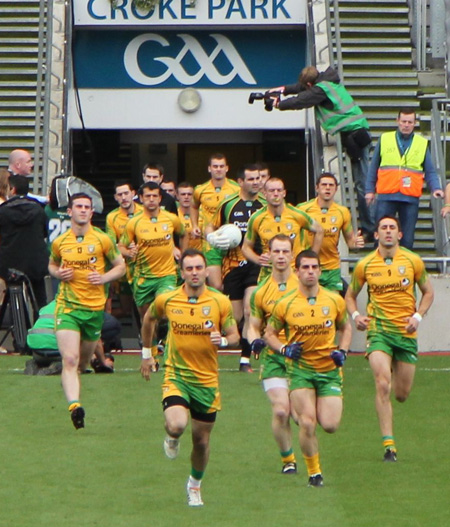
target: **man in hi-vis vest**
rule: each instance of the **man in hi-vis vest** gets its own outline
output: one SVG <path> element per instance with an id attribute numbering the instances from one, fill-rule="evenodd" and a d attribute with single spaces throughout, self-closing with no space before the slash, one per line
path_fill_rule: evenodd
<path id="1" fill-rule="evenodd" d="M 366 203 L 365 197 L 366 177 L 369 164 L 369 153 L 371 141 L 368 122 L 361 109 L 355 102 L 350 94 L 342 84 L 337 71 L 331 67 L 327 68 L 324 72 L 320 72 L 313 66 L 307 66 L 301 72 L 298 79 L 298 83 L 279 87 L 268 90 L 280 93 L 284 96 L 295 95 L 281 100 L 279 96 L 274 98 L 274 106 L 280 110 L 300 110 L 314 107 L 316 116 L 325 132 L 333 136 L 339 133 L 344 147 L 351 160 L 352 174 L 357 194 L 359 218 L 362 232 L 365 239 L 372 240 L 374 228 L 373 213 Z"/>
<path id="2" fill-rule="evenodd" d="M 404 108 L 399 111 L 397 119 L 398 129 L 395 131 L 383 133 L 375 149 L 367 177 L 366 190 L 366 200 L 369 205 L 374 201 L 376 192 L 377 196 L 375 215 L 376 222 L 382 217 L 387 215 L 398 216 L 402 227 L 403 235 L 400 244 L 409 249 L 413 248 L 415 226 L 417 221 L 419 208 L 419 199 L 422 194 L 424 178 L 434 198 L 444 197 L 439 178 L 435 170 L 428 145 L 428 141 L 420 135 L 413 132 L 416 124 L 416 115 L 414 109 Z"/>

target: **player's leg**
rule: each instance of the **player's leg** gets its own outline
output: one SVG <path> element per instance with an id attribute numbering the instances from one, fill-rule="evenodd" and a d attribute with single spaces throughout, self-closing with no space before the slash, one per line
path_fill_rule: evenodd
<path id="1" fill-rule="evenodd" d="M 284 378 L 271 378 L 263 380 L 263 385 L 272 408 L 272 423 L 271 421 L 273 435 L 278 446 L 283 465 L 282 474 L 293 474 L 297 472 L 296 461 L 292 446 L 292 434 L 290 424 L 290 404 L 287 380 Z"/>
<path id="2" fill-rule="evenodd" d="M 80 332 L 70 329 L 62 329 L 56 331 L 56 336 L 59 350 L 62 357 L 62 365 L 61 382 L 66 398 L 69 403 L 79 401 L 80 391 L 79 369 L 80 355 Z"/>
<path id="3" fill-rule="evenodd" d="M 373 350 L 369 356 L 369 363 L 372 370 L 375 382 L 375 404 L 381 433 L 385 450 L 385 458 L 387 460 L 386 456 L 392 457 L 392 461 L 396 461 L 396 451 L 395 442 L 393 434 L 393 417 L 392 406 L 390 397 L 392 386 L 392 375 L 391 371 L 392 365 L 392 357 L 388 354 L 380 350 Z"/>
<path id="4" fill-rule="evenodd" d="M 341 397 L 333 396 L 317 397 L 317 419 L 322 428 L 328 433 L 335 433 L 339 427 L 342 416 L 343 408 L 343 402 Z"/>
<path id="5" fill-rule="evenodd" d="M 308 483 L 309 486 L 323 486 L 323 481 L 319 457 L 318 442 L 316 434 L 317 421 L 316 408 L 317 399 L 315 388 L 301 388 L 299 389 L 293 389 L 290 394 L 291 405 L 298 419 L 299 429 L 299 441 L 307 469 L 309 478 Z"/>
<path id="6" fill-rule="evenodd" d="M 220 265 L 211 265 L 207 267 L 208 271 L 208 278 L 207 280 L 209 285 L 214 288 L 220 291 L 222 290 L 222 270 Z"/>
<path id="7" fill-rule="evenodd" d="M 416 368 L 414 364 L 394 360 L 392 366 L 392 371 L 393 379 L 392 383 L 395 396 L 397 401 L 401 402 L 405 402 L 411 391 L 414 379 Z"/>
<path id="8" fill-rule="evenodd" d="M 216 417 L 216 413 L 204 414 L 198 414 L 191 411 L 192 419 L 191 423 L 192 431 L 191 472 L 187 484 L 187 494 L 189 506 L 203 506 L 200 489 L 204 473 L 208 464 L 210 451 L 210 437 Z"/>
<path id="9" fill-rule="evenodd" d="M 252 371 L 250 363 L 251 351 L 251 344 L 248 342 L 247 337 L 248 324 L 250 316 L 250 299 L 252 293 L 257 285 L 247 286 L 245 281 L 244 284 L 245 288 L 243 292 L 243 297 L 241 302 L 242 308 L 241 321 L 242 319 L 241 340 L 241 345 L 242 347 L 240 363 L 240 371 L 244 364 L 248 364 L 249 371 Z M 241 269 L 245 270 L 246 266 Z M 256 283 L 256 276 L 255 278 L 255 285 Z"/>

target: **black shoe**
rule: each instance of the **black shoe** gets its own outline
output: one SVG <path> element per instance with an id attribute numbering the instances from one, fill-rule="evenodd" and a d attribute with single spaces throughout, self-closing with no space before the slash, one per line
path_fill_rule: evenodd
<path id="1" fill-rule="evenodd" d="M 313 476 L 310 476 L 308 482 L 308 487 L 321 487 L 324 485 L 323 480 L 323 478 L 321 474 L 317 474 Z"/>
<path id="2" fill-rule="evenodd" d="M 385 452 L 383 460 L 385 462 L 396 462 L 397 460 L 397 455 L 396 451 L 389 449 L 388 448 Z"/>
<path id="3" fill-rule="evenodd" d="M 248 363 L 241 363 L 239 367 L 239 372 L 249 373 L 253 373 L 253 370 L 250 364 Z"/>
<path id="4" fill-rule="evenodd" d="M 71 412 L 71 417 L 73 424 L 76 429 L 84 428 L 84 422 L 85 412 L 84 410 L 81 406 L 76 408 Z"/>
<path id="5" fill-rule="evenodd" d="M 284 474 L 296 474 L 297 472 L 297 466 L 295 462 L 288 462 L 283 465 L 281 473 Z"/>

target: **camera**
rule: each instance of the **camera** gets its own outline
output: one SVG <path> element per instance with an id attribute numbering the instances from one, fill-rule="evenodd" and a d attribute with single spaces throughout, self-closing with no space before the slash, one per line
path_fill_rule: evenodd
<path id="1" fill-rule="evenodd" d="M 272 111 L 274 106 L 275 102 L 279 100 L 282 92 L 272 92 L 266 91 L 265 93 L 259 92 L 254 92 L 250 93 L 249 100 L 248 99 L 249 104 L 253 104 L 254 100 L 264 100 L 264 107 L 266 111 Z"/>
<path id="2" fill-rule="evenodd" d="M 8 284 L 15 285 L 21 284 L 25 282 L 28 282 L 29 280 L 26 274 L 16 269 L 10 268 L 8 270 L 8 278 L 7 280 Z"/>

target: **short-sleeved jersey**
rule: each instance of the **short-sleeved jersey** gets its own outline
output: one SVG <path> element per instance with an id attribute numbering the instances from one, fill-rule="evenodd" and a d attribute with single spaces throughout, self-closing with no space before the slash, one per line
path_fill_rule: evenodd
<path id="1" fill-rule="evenodd" d="M 68 268 L 74 268 L 74 276 L 72 280 L 60 283 L 57 299 L 57 312 L 68 312 L 74 309 L 100 311 L 104 309 L 107 296 L 105 285 L 93 285 L 88 282 L 88 275 L 94 270 L 102 274 L 106 273 L 108 264 L 117 258 L 120 254 L 116 245 L 107 234 L 95 227 L 90 227 L 84 236 L 76 236 L 71 228 L 53 242 L 51 250 L 51 258 L 55 264 Z"/>
<path id="2" fill-rule="evenodd" d="M 310 230 L 313 224 L 313 219 L 304 212 L 301 211 L 289 204 L 285 204 L 283 211 L 281 216 L 274 216 L 269 210 L 267 205 L 253 214 L 249 220 L 247 229 L 246 238 L 253 243 L 254 249 L 260 244 L 262 253 L 267 253 L 269 250 L 269 241 L 277 234 L 284 234 L 290 237 L 293 241 L 293 249 L 294 257 L 305 248 L 305 230 Z"/>
<path id="3" fill-rule="evenodd" d="M 190 214 L 185 214 L 182 210 L 180 206 L 178 209 L 178 215 L 184 227 L 186 235 L 188 236 L 188 247 L 200 250 L 202 249 L 202 242 L 201 238 L 191 238 L 190 234 L 192 231 L 192 223 L 191 219 Z"/>
<path id="4" fill-rule="evenodd" d="M 277 283 L 271 274 L 262 282 L 261 282 L 253 292 L 250 300 L 251 316 L 259 319 L 263 321 L 265 326 L 270 316 L 277 301 L 285 295 L 293 291 L 298 290 L 298 277 L 292 272 L 287 281 L 283 283 Z M 279 338 L 284 344 L 286 342 L 284 331 L 280 331 Z M 274 354 L 275 352 L 269 349 L 268 354 Z"/>
<path id="5" fill-rule="evenodd" d="M 184 228 L 178 216 L 161 209 L 157 217 L 149 217 L 145 212 L 132 218 L 127 222 L 121 239 L 121 243 L 128 247 L 131 242 L 135 242 L 138 248 L 138 253 L 135 260 L 133 271 L 134 277 L 157 278 L 176 274 L 176 267 L 173 255 L 174 245 L 174 233 L 184 235 Z"/>
<path id="6" fill-rule="evenodd" d="M 317 198 L 297 205 L 298 209 L 303 211 L 318 222 L 324 230 L 324 236 L 319 255 L 320 259 L 321 267 L 326 270 L 334 270 L 340 268 L 340 258 L 338 248 L 339 239 L 341 231 L 347 233 L 352 231 L 351 216 L 349 209 L 336 203 L 332 203 L 328 209 L 319 207 Z M 307 247 L 311 247 L 313 240 L 313 235 L 309 231 L 306 235 Z"/>
<path id="7" fill-rule="evenodd" d="M 48 220 L 48 243 L 49 247 L 58 236 L 64 233 L 71 228 L 71 220 L 66 208 L 59 208 L 54 210 L 47 204 L 44 209 Z"/>
<path id="8" fill-rule="evenodd" d="M 279 332 L 284 329 L 288 343 L 303 342 L 303 350 L 299 362 L 300 368 L 322 372 L 330 371 L 337 368 L 330 356 L 331 351 L 336 350 L 336 331 L 342 327 L 348 318 L 344 299 L 339 295 L 320 286 L 316 298 L 307 298 L 299 291 L 294 291 L 286 295 L 276 303 L 268 323 Z"/>
<path id="9" fill-rule="evenodd" d="M 194 190 L 193 199 L 195 205 L 199 207 L 199 227 L 203 230 L 204 227 L 212 222 L 214 216 L 219 207 L 226 199 L 239 192 L 240 187 L 236 181 L 225 178 L 225 181 L 222 187 L 214 187 L 213 183 L 211 179 L 205 183 L 196 186 Z"/>
<path id="10" fill-rule="evenodd" d="M 368 289 L 368 297 L 367 314 L 371 318 L 368 331 L 388 333 L 412 338 L 416 337 L 416 333 L 407 333 L 405 329 L 406 323 L 405 318 L 413 315 L 416 310 L 415 284 L 423 285 L 428 278 L 424 263 L 418 255 L 403 247 L 399 247 L 394 257 L 384 259 L 377 250 L 373 251 L 359 261 L 355 266 L 350 286 L 357 295 L 366 282 Z"/>
<path id="11" fill-rule="evenodd" d="M 106 233 L 117 243 L 120 239 L 123 234 L 126 224 L 131 218 L 141 214 L 143 210 L 143 206 L 135 201 L 134 206 L 134 213 L 128 214 L 123 208 L 119 207 L 111 211 L 106 217 Z"/>
<path id="12" fill-rule="evenodd" d="M 243 255 L 241 249 L 243 241 L 247 231 L 248 222 L 253 213 L 262 208 L 265 204 L 259 197 L 254 200 L 243 200 L 239 194 L 230 198 L 221 205 L 214 216 L 213 221 L 214 228 L 217 229 L 221 226 L 227 224 L 233 224 L 239 227 L 242 233 L 242 240 L 238 247 L 228 250 L 224 258 L 222 266 L 223 275 L 225 275 L 231 270 L 239 266 L 239 263 L 246 260 Z"/>
<path id="13" fill-rule="evenodd" d="M 199 297 L 194 299 L 187 296 L 183 285 L 174 291 L 163 293 L 158 296 L 149 308 L 152 316 L 159 318 L 163 316 L 167 317 L 169 330 L 166 341 L 165 380 L 174 380 L 180 378 L 193 385 L 209 387 L 218 386 L 218 364 L 217 347 L 211 343 L 210 336 L 213 327 L 220 331 L 229 328 L 235 324 L 230 300 L 223 294 L 207 286 Z"/>

